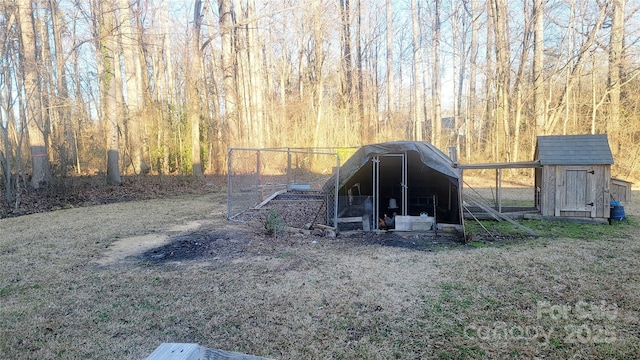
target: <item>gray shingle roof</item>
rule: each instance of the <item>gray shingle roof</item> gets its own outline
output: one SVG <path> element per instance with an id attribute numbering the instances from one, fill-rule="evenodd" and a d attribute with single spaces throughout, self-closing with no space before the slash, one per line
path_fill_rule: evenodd
<path id="1" fill-rule="evenodd" d="M 606 134 L 598 134 L 594 135 L 562 135 L 538 136 L 537 141 L 536 156 L 542 165 L 594 165 L 613 164 L 613 159 Z"/>

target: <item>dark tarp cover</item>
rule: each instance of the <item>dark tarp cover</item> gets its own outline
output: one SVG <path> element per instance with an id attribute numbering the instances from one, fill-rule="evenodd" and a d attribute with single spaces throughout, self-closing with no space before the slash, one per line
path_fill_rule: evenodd
<path id="1" fill-rule="evenodd" d="M 408 151 L 414 151 L 418 153 L 423 163 L 430 168 L 441 173 L 449 178 L 454 185 L 459 186 L 460 170 L 452 166 L 451 159 L 441 151 L 433 145 L 427 142 L 405 141 L 398 141 L 384 143 L 365 145 L 358 149 L 340 168 L 339 188 L 342 188 L 345 184 L 359 169 L 370 161 L 372 157 L 381 155 L 402 153 Z M 325 189 L 333 188 L 335 184 L 335 177 L 333 177 L 325 184 Z"/>

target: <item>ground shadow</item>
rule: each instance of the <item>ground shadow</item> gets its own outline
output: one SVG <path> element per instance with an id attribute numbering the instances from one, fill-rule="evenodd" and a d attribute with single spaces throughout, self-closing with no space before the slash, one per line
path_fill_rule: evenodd
<path id="1" fill-rule="evenodd" d="M 464 247 L 463 239 L 458 233 L 437 232 L 391 232 L 356 232 L 342 233 L 341 236 L 346 242 L 363 245 L 377 245 L 429 252 L 454 248 Z"/>

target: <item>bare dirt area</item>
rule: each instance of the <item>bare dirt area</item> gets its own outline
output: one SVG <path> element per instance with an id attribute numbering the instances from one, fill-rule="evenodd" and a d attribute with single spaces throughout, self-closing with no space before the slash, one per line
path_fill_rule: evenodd
<path id="1" fill-rule="evenodd" d="M 142 262 L 148 265 L 160 265 L 168 263 L 181 263 L 191 261 L 209 261 L 213 264 L 224 265 L 246 256 L 258 256 L 272 252 L 275 246 L 304 246 L 309 243 L 313 244 L 330 239 L 335 244 L 346 246 L 364 246 L 373 245 L 402 248 L 431 252 L 454 248 L 461 248 L 465 247 L 459 234 L 426 232 L 422 233 L 390 232 L 366 233 L 362 231 L 351 231 L 343 232 L 336 236 L 325 230 L 317 229 L 303 232 L 302 227 L 283 230 L 274 235 L 266 235 L 262 214 L 258 213 L 250 223 L 232 223 L 222 228 L 217 224 L 212 224 L 207 221 L 194 222 L 181 226 L 173 227 L 163 232 L 129 237 L 117 240 L 96 263 L 103 265 L 109 265 L 126 262 Z M 296 224 L 295 220 L 286 224 Z M 298 228 L 301 232 L 295 232 Z"/>
<path id="2" fill-rule="evenodd" d="M 513 239 L 473 246 L 439 234 L 341 232 L 335 237 L 318 229 L 305 233 L 281 232 L 268 237 L 261 219 L 246 223 L 225 220 L 225 194 L 213 186 L 210 190 L 158 196 L 135 201 L 117 202 L 0 219 L 0 359 L 53 358 L 145 359 L 161 342 L 183 342 L 279 359 L 439 358 L 444 359 L 524 358 L 567 359 L 636 358 L 640 355 L 640 274 L 640 235 L 634 206 L 628 206 L 629 224 L 621 224 L 608 236 L 602 225 L 584 238 L 541 238 Z"/>

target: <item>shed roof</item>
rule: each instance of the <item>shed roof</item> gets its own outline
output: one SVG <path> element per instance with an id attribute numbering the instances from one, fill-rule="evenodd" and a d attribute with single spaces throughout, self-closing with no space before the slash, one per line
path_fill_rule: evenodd
<path id="1" fill-rule="evenodd" d="M 541 165 L 610 165 L 614 163 L 606 134 L 598 134 L 594 135 L 561 135 L 537 136 L 536 155 L 536 160 L 540 161 Z"/>

